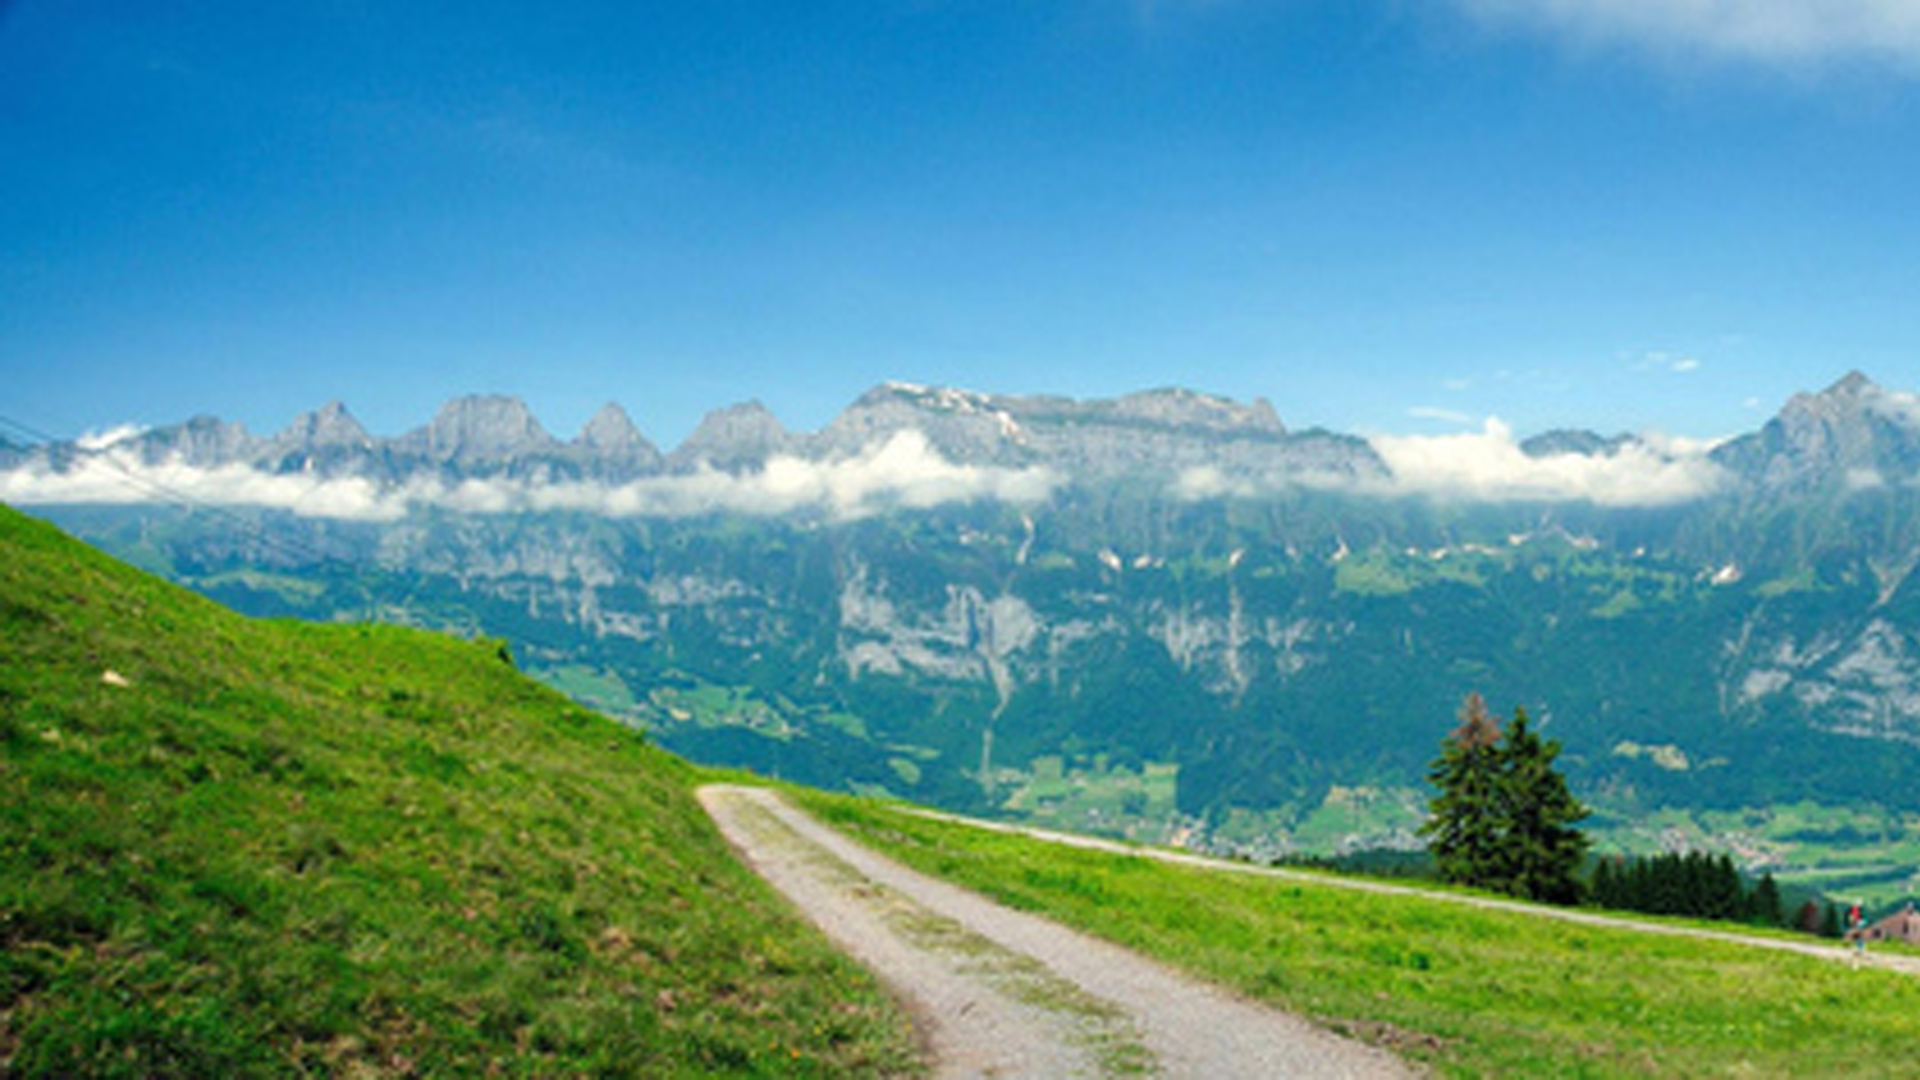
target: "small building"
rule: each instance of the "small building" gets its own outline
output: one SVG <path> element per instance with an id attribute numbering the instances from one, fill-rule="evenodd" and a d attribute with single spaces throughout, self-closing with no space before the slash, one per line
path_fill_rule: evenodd
<path id="1" fill-rule="evenodd" d="M 1905 909 L 1847 934 L 1848 941 L 1861 940 L 1867 943 L 1889 940 L 1897 940 L 1920 946 L 1920 911 L 1916 911 L 1914 904 L 1910 902 Z"/>

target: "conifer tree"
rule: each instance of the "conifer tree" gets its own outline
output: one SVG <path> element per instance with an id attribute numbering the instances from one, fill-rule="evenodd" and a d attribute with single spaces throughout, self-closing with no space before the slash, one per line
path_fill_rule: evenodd
<path id="1" fill-rule="evenodd" d="M 1619 876 L 1616 872 L 1617 860 L 1610 857 L 1603 857 L 1598 860 L 1594 870 L 1590 893 L 1590 900 L 1602 908 L 1620 908 L 1624 906 Z"/>
<path id="2" fill-rule="evenodd" d="M 1443 742 L 1441 754 L 1430 766 L 1429 779 L 1440 792 L 1430 803 L 1432 815 L 1421 828 L 1443 881 L 1488 887 L 1502 875 L 1504 833 L 1499 723 L 1488 711 L 1478 692 L 1469 694 L 1457 715 L 1460 723 Z"/>
<path id="3" fill-rule="evenodd" d="M 1785 926 L 1785 916 L 1780 890 L 1770 870 L 1763 874 L 1750 895 L 1748 911 L 1750 920 L 1762 926 Z"/>
<path id="4" fill-rule="evenodd" d="M 1839 909 L 1833 902 L 1827 901 L 1822 915 L 1820 932 L 1821 936 L 1834 939 L 1843 938 L 1845 930 Z"/>
<path id="5" fill-rule="evenodd" d="M 1531 727 L 1524 709 L 1517 709 L 1501 751 L 1503 779 L 1507 883 L 1504 892 L 1557 904 L 1574 904 L 1581 898 L 1577 874 L 1589 841 L 1574 825 L 1589 813 L 1571 794 L 1564 777 L 1554 765 L 1561 748 L 1557 740 L 1543 740 Z"/>

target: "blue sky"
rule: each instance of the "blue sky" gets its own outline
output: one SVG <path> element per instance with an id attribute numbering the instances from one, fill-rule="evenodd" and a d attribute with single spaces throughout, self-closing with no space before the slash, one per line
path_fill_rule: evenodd
<path id="1" fill-rule="evenodd" d="M 1000 392 L 1108 396 L 1169 384 L 1273 402 L 1288 424 L 1375 433 L 1442 433 L 1499 417 L 1522 434 L 1560 425 L 1712 436 L 1755 427 L 1790 395 L 1860 368 L 1890 387 L 1920 386 L 1920 12 L 1910 0 L 1354 0 L 565 4 L 0 0 L 0 415 L 59 434 L 214 413 L 267 433 L 328 400 L 342 399 L 378 434 L 399 434 L 463 392 L 517 393 L 555 433 L 570 437 L 602 401 L 620 401 L 653 440 L 671 447 L 711 408 L 757 397 L 795 429 L 815 429 L 868 386 L 891 378 Z"/>

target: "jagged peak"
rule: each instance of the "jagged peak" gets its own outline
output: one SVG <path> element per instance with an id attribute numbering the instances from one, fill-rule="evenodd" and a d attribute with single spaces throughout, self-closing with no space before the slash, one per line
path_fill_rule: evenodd
<path id="1" fill-rule="evenodd" d="M 1876 392 L 1880 389 L 1871 379 L 1858 369 L 1853 369 L 1823 392 L 1821 396 L 1832 397 L 1842 396 L 1857 397 L 1869 392 Z"/>
<path id="2" fill-rule="evenodd" d="M 728 468 L 754 464 L 788 448 L 794 438 L 771 411 L 758 400 L 750 400 L 707 412 L 697 427 L 673 453 L 673 462 L 682 468 L 702 462 Z"/>
<path id="3" fill-rule="evenodd" d="M 491 456 L 549 448 L 555 442 L 520 398 L 498 394 L 477 394 L 455 398 L 443 404 L 428 427 L 414 434 L 424 440 L 430 453 L 452 457 Z"/>
<path id="4" fill-rule="evenodd" d="M 345 445 L 365 445 L 371 440 L 369 434 L 342 402 L 334 400 L 316 410 L 301 414 L 279 435 L 276 441 L 312 446 Z"/>
<path id="5" fill-rule="evenodd" d="M 597 449 L 621 449 L 631 447 L 644 442 L 644 438 L 623 407 L 613 402 L 608 402 L 595 412 L 583 427 L 576 441 L 584 446 Z"/>

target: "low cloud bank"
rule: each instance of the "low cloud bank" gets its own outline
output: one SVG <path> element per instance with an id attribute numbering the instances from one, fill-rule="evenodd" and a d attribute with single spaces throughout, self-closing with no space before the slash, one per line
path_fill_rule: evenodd
<path id="1" fill-rule="evenodd" d="M 895 508 L 919 509 L 980 499 L 1033 504 L 1050 498 L 1064 478 L 1045 468 L 1015 469 L 955 464 L 938 453 L 920 432 L 908 429 L 847 458 L 820 461 L 780 455 L 755 472 L 732 474 L 710 469 L 613 485 L 595 482 L 533 483 L 500 477 L 452 483 L 420 479 L 395 488 L 361 478 L 322 478 L 301 474 L 271 474 L 238 464 L 205 469 L 180 462 L 144 463 L 130 448 L 114 445 L 78 456 L 62 471 L 34 462 L 0 473 L 0 501 L 24 505 L 165 503 L 276 509 L 307 517 L 367 521 L 394 521 L 419 508 L 478 514 L 565 511 L 620 517 L 687 517 L 711 514 L 774 515 L 809 510 L 848 520 Z M 1503 422 L 1491 420 L 1478 432 L 1433 436 L 1377 436 L 1370 441 L 1390 472 L 1383 480 L 1356 481 L 1348 476 L 1293 476 L 1284 484 L 1386 497 L 1412 495 L 1480 501 L 1585 501 L 1615 507 L 1668 505 L 1711 494 L 1725 476 L 1705 455 L 1711 444 L 1673 440 L 1632 442 L 1608 454 L 1529 457 Z M 1167 493 L 1185 501 L 1260 497 L 1282 482 L 1232 475 L 1214 466 L 1199 466 L 1173 477 Z M 1887 409 L 1913 407 L 1905 400 L 1886 403 Z"/>
<path id="2" fill-rule="evenodd" d="M 1481 501 L 1586 501 L 1612 507 L 1668 505 L 1707 496 L 1725 482 L 1725 473 L 1706 456 L 1712 444 L 1690 440 L 1648 438 L 1602 455 L 1568 454 L 1533 457 L 1523 451 L 1508 425 L 1490 418 L 1479 432 L 1434 436 L 1377 436 L 1370 440 L 1392 474 L 1381 493 L 1449 497 Z"/>
<path id="3" fill-rule="evenodd" d="M 1920 71 L 1920 8 L 1908 0 L 1561 0 L 1456 0 L 1460 7 L 1482 21 L 1536 28 L 1587 43 L 1624 44 L 1663 53 L 1691 53 L 1768 64 L 1804 64 L 1873 58 L 1893 62 L 1910 70 Z"/>
<path id="4" fill-rule="evenodd" d="M 689 474 L 648 478 L 617 486 L 588 482 L 533 484 L 507 479 L 477 479 L 449 485 L 436 481 L 415 481 L 400 487 L 383 487 L 367 479 L 268 474 L 240 464 L 201 469 L 175 461 L 152 465 L 114 447 L 81 457 L 61 472 L 36 463 L 0 474 L 0 500 L 23 505 L 176 503 L 278 509 L 309 517 L 372 521 L 394 520 L 419 507 L 483 514 L 566 510 L 622 517 L 684 517 L 713 513 L 776 514 L 815 508 L 840 518 L 856 518 L 894 507 L 919 508 L 982 499 L 1032 503 L 1046 499 L 1058 484 L 1057 476 L 1045 469 L 1011 469 L 958 465 L 943 458 L 918 431 L 904 431 L 851 457 L 826 462 L 776 456 L 761 471 L 737 475 L 706 469 Z"/>

